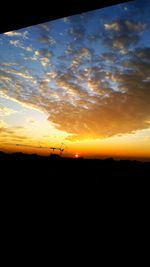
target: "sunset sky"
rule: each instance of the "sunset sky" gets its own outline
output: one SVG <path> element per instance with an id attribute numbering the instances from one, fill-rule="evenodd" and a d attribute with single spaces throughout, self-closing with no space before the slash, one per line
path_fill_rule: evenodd
<path id="1" fill-rule="evenodd" d="M 85 157 L 105 157 L 150 158 L 150 14 L 150 1 L 146 0 L 134 1 L 52 21 L 18 30 L 0 34 L 0 151 L 19 151 L 31 153 L 49 154 L 51 145 L 59 147 L 63 143 L 65 147 L 64 155 L 71 156 L 78 154 Z"/>

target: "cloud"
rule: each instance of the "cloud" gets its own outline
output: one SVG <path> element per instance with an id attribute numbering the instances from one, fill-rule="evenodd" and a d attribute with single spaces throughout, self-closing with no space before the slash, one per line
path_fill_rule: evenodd
<path id="1" fill-rule="evenodd" d="M 70 47 L 69 49 L 70 49 L 71 58 L 70 59 L 71 65 L 71 69 L 72 71 L 76 71 L 81 65 L 85 63 L 85 61 L 90 60 L 91 60 L 92 56 L 93 56 L 93 52 L 90 48 L 84 47 L 77 50 L 74 49 Z"/>
<path id="2" fill-rule="evenodd" d="M 23 44 L 19 41 L 21 40 L 10 40 L 10 44 L 18 48 L 24 48 Z"/>
<path id="3" fill-rule="evenodd" d="M 35 56 L 40 56 L 44 57 L 51 58 L 53 54 L 51 50 L 50 52 L 48 49 L 43 48 L 43 49 L 36 50 L 35 52 Z"/>
<path id="4" fill-rule="evenodd" d="M 12 114 L 16 113 L 16 111 L 12 109 L 5 107 L 0 107 L 0 116 L 8 116 Z"/>
<path id="5" fill-rule="evenodd" d="M 25 46 L 25 50 L 28 52 L 32 52 L 33 50 L 34 49 L 30 46 L 26 47 Z"/>
<path id="6" fill-rule="evenodd" d="M 34 59 L 39 57 L 41 59 L 39 59 L 42 65 L 42 66 L 48 68 L 46 67 L 50 66 L 50 60 L 53 55 L 52 51 L 50 51 L 47 49 L 43 48 L 43 49 L 36 50 L 34 54 L 33 61 Z"/>
<path id="7" fill-rule="evenodd" d="M 86 81 L 86 85 L 79 84 L 75 75 L 71 70 L 66 70 L 65 74 L 62 72 L 49 74 L 49 80 L 55 78 L 58 90 L 56 90 L 50 87 L 48 81 L 44 81 L 38 82 L 39 90 L 33 92 L 22 87 L 22 91 L 7 91 L 7 93 L 21 102 L 38 108 L 39 109 L 43 110 L 49 114 L 49 120 L 54 123 L 56 128 L 67 132 L 71 134 L 70 140 L 79 140 L 89 138 L 104 138 L 120 134 L 133 133 L 131 132 L 141 129 L 149 128 L 150 112 L 150 89 L 149 91 L 150 82 L 144 82 L 144 76 L 141 70 L 143 62 L 140 58 L 138 63 L 131 61 L 127 72 L 119 72 L 114 70 L 112 76 L 100 67 L 93 67 L 83 70 L 79 75 L 83 76 L 84 81 Z M 118 92 L 115 91 L 111 82 L 111 81 L 115 82 L 119 88 Z M 90 95 L 90 90 L 88 90 L 88 85 L 95 93 Z M 146 67 L 150 67 L 148 65 L 144 65 L 146 72 Z M 109 76 L 108 83 L 105 78 Z M 28 94 L 28 98 L 24 98 L 26 94 Z"/>
<path id="8" fill-rule="evenodd" d="M 86 91 L 86 97 L 80 94 L 83 88 L 79 87 L 77 91 L 68 80 L 62 79 L 60 85 L 68 92 L 73 89 L 74 97 L 80 97 L 72 103 L 66 101 L 62 102 L 56 109 L 58 113 L 50 112 L 49 120 L 55 123 L 60 130 L 64 130 L 73 135 L 68 138 L 73 141 L 90 138 L 89 139 L 108 137 L 120 134 L 132 133 L 134 131 L 141 129 L 149 128 L 148 120 L 150 119 L 150 91 L 148 90 L 150 82 L 144 82 L 144 74 L 142 77 L 141 64 L 143 67 L 142 62 L 137 64 L 131 64 L 128 73 L 114 72 L 114 74 L 110 76 L 110 74 L 97 67 L 88 69 L 84 71 L 85 77 L 89 77 L 88 87 L 89 87 L 97 94 L 91 95 Z M 111 84 L 104 82 L 108 74 L 109 78 L 109 82 L 111 80 L 118 84 L 119 88 L 118 93 L 110 87 Z M 51 110 L 51 104 L 48 105 L 47 110 Z M 55 103 L 53 103 L 52 110 L 55 110 Z M 146 69 L 148 65 L 144 65 Z M 148 69 L 147 73 L 149 73 Z"/>
<path id="9" fill-rule="evenodd" d="M 16 62 L 1 62 L 0 65 L 8 67 L 17 66 L 18 66 L 18 63 Z"/>
<path id="10" fill-rule="evenodd" d="M 71 63 L 71 70 L 76 71 L 76 70 L 82 63 L 82 58 L 78 57 L 74 57 L 74 58 Z"/>
<path id="11" fill-rule="evenodd" d="M 138 32 L 145 31 L 147 27 L 147 25 L 139 22 L 139 23 L 127 20 L 126 19 L 125 24 L 128 30 L 134 32 Z"/>
<path id="12" fill-rule="evenodd" d="M 104 24 L 104 28 L 107 30 L 121 31 L 119 30 L 121 30 L 120 23 L 116 21 L 117 22 L 113 22 L 108 24 Z"/>
<path id="13" fill-rule="evenodd" d="M 0 70 L 0 81 L 3 82 L 8 82 L 12 80 L 12 79 L 9 75 L 3 74 Z"/>
<path id="14" fill-rule="evenodd" d="M 76 51 L 76 49 L 72 46 L 69 44 L 67 47 L 66 51 L 65 52 L 65 53 L 70 55 L 75 53 Z"/>
<path id="15" fill-rule="evenodd" d="M 114 21 L 111 23 L 104 24 L 104 26 L 105 30 L 109 30 L 117 32 L 127 32 L 125 33 L 133 32 L 131 33 L 136 32 L 141 32 L 146 30 L 147 25 L 145 23 L 137 22 L 137 21 L 135 22 L 131 20 L 116 20 L 118 21 Z"/>
<path id="16" fill-rule="evenodd" d="M 48 67 L 50 65 L 50 61 L 49 58 L 45 57 L 44 57 L 40 59 L 40 61 L 43 67 Z"/>
<path id="17" fill-rule="evenodd" d="M 41 35 L 38 39 L 39 42 L 46 44 L 50 46 L 52 46 L 56 44 L 56 40 L 51 36 L 47 35 L 42 34 L 44 35 Z"/>
<path id="18" fill-rule="evenodd" d="M 26 39 L 28 38 L 28 31 L 23 32 L 15 31 L 11 31 L 9 32 L 4 32 L 6 33 L 3 33 L 9 37 L 22 37 Z"/>
<path id="19" fill-rule="evenodd" d="M 87 95 L 87 93 L 83 90 L 81 86 L 78 85 L 73 82 L 68 80 L 66 76 L 65 75 L 60 78 L 58 78 L 57 83 L 57 84 L 60 88 L 64 89 L 66 93 L 71 95 L 72 96 L 77 96 L 77 97 L 81 96 L 86 97 Z"/>
<path id="20" fill-rule="evenodd" d="M 140 60 L 150 61 L 150 47 L 147 47 L 143 48 L 139 48 L 134 51 L 134 56 L 136 56 L 140 58 L 142 59 Z"/>
<path id="21" fill-rule="evenodd" d="M 99 78 L 99 81 L 95 80 L 89 80 L 88 82 L 88 86 L 89 90 L 97 95 L 99 95 L 103 97 L 107 97 L 110 92 L 110 89 L 106 87 L 103 86 L 105 85 Z"/>
<path id="22" fill-rule="evenodd" d="M 44 24 L 40 24 L 39 27 L 43 30 L 49 33 L 50 32 L 50 28 L 48 24 L 46 23 L 42 23 Z"/>
<path id="23" fill-rule="evenodd" d="M 129 50 L 129 48 L 134 46 L 139 42 L 141 35 L 146 30 L 147 26 L 145 23 L 143 23 L 131 20 L 126 20 L 120 19 L 122 20 L 116 20 L 110 23 L 104 24 L 105 31 L 104 38 L 104 43 L 108 46 L 113 49 L 118 50 L 123 54 L 126 54 Z"/>
<path id="24" fill-rule="evenodd" d="M 8 139 L 9 143 L 11 139 L 11 144 L 14 140 L 16 142 L 22 140 L 20 141 L 24 140 L 28 140 L 28 137 L 25 136 L 20 133 L 19 135 L 18 130 L 12 127 L 7 127 L 9 126 L 1 127 L 0 125 L 0 134 L 1 144 L 3 144 L 3 142 L 7 142 Z"/>
<path id="25" fill-rule="evenodd" d="M 85 27 L 82 21 L 80 20 L 79 22 L 79 18 L 73 17 L 71 18 L 70 19 L 70 23 L 71 27 L 68 30 L 69 35 L 73 37 L 74 39 L 74 41 L 80 41 L 84 39 L 85 35 Z"/>
<path id="26" fill-rule="evenodd" d="M 33 50 L 34 49 L 30 46 L 25 47 L 21 41 L 19 40 L 10 40 L 10 44 L 18 48 L 20 48 L 26 50 L 28 52 L 32 52 Z"/>
<path id="27" fill-rule="evenodd" d="M 43 68 L 39 76 L 34 77 L 31 70 L 27 70 L 22 68 L 9 68 L 1 72 L 1 79 L 5 94 L 21 103 L 42 110 L 48 114 L 50 120 L 58 129 L 70 133 L 70 140 L 79 140 L 89 138 L 105 138 L 120 134 L 132 133 L 134 131 L 148 128 L 150 119 L 150 65 L 149 61 L 150 57 L 150 53 L 149 48 L 133 48 L 137 45 L 143 32 L 146 28 L 146 24 L 140 22 L 136 23 L 132 20 L 116 20 L 110 23 L 104 24 L 105 32 L 103 36 L 105 45 L 107 46 L 103 53 L 97 55 L 88 47 L 88 43 L 81 43 L 85 36 L 85 29 L 83 25 L 79 25 L 77 19 L 69 20 L 69 40 L 71 40 L 65 52 L 65 55 L 62 54 L 62 64 L 54 60 L 55 64 L 51 65 L 51 69 L 43 69 L 49 67 L 54 56 L 48 47 L 56 43 L 54 39 L 46 33 L 46 27 L 43 28 L 44 33 L 42 33 L 39 39 L 45 48 L 40 48 L 39 44 L 33 54 L 32 61 L 37 60 L 42 64 Z M 19 45 L 19 42 L 13 43 L 18 40 L 11 40 L 13 45 Z M 36 86 L 31 85 L 36 81 Z M 132 50 L 129 54 L 130 47 Z"/>
<path id="28" fill-rule="evenodd" d="M 6 127 L 7 125 L 4 121 L 0 120 L 0 129 Z"/>
<path id="29" fill-rule="evenodd" d="M 137 44 L 139 40 L 139 36 L 135 35 L 131 36 L 125 34 L 121 34 L 123 35 L 117 36 L 109 37 L 104 40 L 105 44 L 109 47 L 120 51 L 122 54 L 126 54 L 127 53 L 129 48 L 132 46 Z"/>
<path id="30" fill-rule="evenodd" d="M 80 49 L 77 53 L 80 59 L 81 58 L 91 58 L 92 54 L 91 50 L 88 48 L 84 47 Z"/>
<path id="31" fill-rule="evenodd" d="M 139 76 L 138 77 L 143 80 L 144 78 L 144 80 L 148 77 L 150 77 L 150 62 L 147 62 L 139 60 L 133 59 L 129 59 L 131 60 L 127 60 L 122 63 L 124 67 L 125 66 L 127 68 L 134 70 L 135 73 L 136 71 Z"/>
<path id="32" fill-rule="evenodd" d="M 117 55 L 114 55 L 116 54 L 109 52 L 111 53 L 104 53 L 100 55 L 100 59 L 101 59 L 105 61 L 111 61 L 109 62 L 115 63 L 117 60 Z"/>
<path id="33" fill-rule="evenodd" d="M 50 71 L 52 72 L 47 72 L 47 77 L 51 79 L 55 79 L 57 76 L 57 72 L 55 71 Z"/>
<path id="34" fill-rule="evenodd" d="M 3 70 L 3 74 L 4 72 L 6 74 L 6 78 L 12 79 L 12 76 L 8 76 L 9 74 L 16 75 L 22 78 L 29 80 L 34 80 L 33 76 L 30 74 L 29 73 L 27 70 L 22 71 L 18 71 L 15 69 L 6 69 L 8 70 Z"/>

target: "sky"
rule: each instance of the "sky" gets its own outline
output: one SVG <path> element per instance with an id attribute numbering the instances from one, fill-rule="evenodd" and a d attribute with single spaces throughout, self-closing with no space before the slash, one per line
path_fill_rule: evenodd
<path id="1" fill-rule="evenodd" d="M 64 149 L 64 155 L 69 156 L 79 155 L 84 157 L 145 158 L 150 159 L 150 15 L 150 0 L 136 0 L 134 1 L 76 15 L 47 22 L 15 31 L 0 34 L 0 151 L 14 152 L 18 151 L 48 155 L 51 151 L 50 146 L 60 147 L 63 143 Z"/>

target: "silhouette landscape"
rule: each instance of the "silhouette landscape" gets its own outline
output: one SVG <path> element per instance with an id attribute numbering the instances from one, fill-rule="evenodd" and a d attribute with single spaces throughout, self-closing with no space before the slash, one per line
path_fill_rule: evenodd
<path id="1" fill-rule="evenodd" d="M 142 179 L 148 179 L 150 176 L 150 162 L 144 162 L 133 160 L 115 160 L 112 158 L 107 158 L 102 160 L 98 159 L 71 158 L 62 157 L 56 154 L 52 154 L 49 156 L 40 156 L 35 154 L 29 155 L 22 153 L 18 153 L 8 154 L 0 151 L 0 161 L 1 167 L 4 171 L 4 176 L 7 175 L 13 179 L 19 178 L 20 179 L 25 179 L 30 180 L 30 183 L 39 179 L 47 182 L 51 184 L 56 183 L 71 185 L 91 184 L 100 184 L 106 179 L 114 181 L 119 180 L 122 184 L 126 179 L 126 183 L 130 179 L 130 183 L 139 179 L 139 177 L 142 182 Z"/>

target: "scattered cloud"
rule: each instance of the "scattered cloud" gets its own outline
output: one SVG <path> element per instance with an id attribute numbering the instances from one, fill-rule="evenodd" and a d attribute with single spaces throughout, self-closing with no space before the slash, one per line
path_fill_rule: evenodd
<path id="1" fill-rule="evenodd" d="M 108 30 L 120 31 L 121 29 L 119 22 L 111 22 L 113 23 L 105 24 L 104 23 L 104 27 L 107 31 Z"/>
<path id="2" fill-rule="evenodd" d="M 76 53 L 76 50 L 73 46 L 69 45 L 68 45 L 66 50 L 65 53 L 70 55 Z"/>
<path id="3" fill-rule="evenodd" d="M 85 27 L 81 24 L 83 23 L 78 23 L 77 21 L 73 21 L 73 19 L 69 22 L 71 22 L 72 27 L 69 28 L 68 32 L 74 39 L 74 41 L 80 41 L 84 39 L 85 33 Z"/>
<path id="4" fill-rule="evenodd" d="M 82 58 L 76 57 L 74 58 L 73 59 L 71 63 L 71 68 L 74 72 L 82 63 Z"/>
<path id="5" fill-rule="evenodd" d="M 146 30 L 147 25 L 144 23 L 137 22 L 139 23 L 135 22 L 131 20 L 130 21 L 128 20 L 117 20 L 115 21 L 111 22 L 113 23 L 108 23 L 104 24 L 104 26 L 105 30 L 109 30 L 117 32 L 124 32 L 122 31 L 129 32 L 141 32 Z"/>
<path id="6" fill-rule="evenodd" d="M 134 55 L 142 59 L 142 60 L 149 61 L 150 61 L 150 47 L 146 47 L 144 48 L 139 48 L 134 51 Z"/>
<path id="7" fill-rule="evenodd" d="M 39 27 L 43 30 L 49 33 L 50 29 L 49 25 L 46 23 L 42 23 L 44 24 L 40 24 Z"/>
<path id="8" fill-rule="evenodd" d="M 110 53 L 104 53 L 100 55 L 100 59 L 104 60 L 105 61 L 109 61 L 113 63 L 115 63 L 117 60 L 117 55 L 113 53 L 109 52 Z"/>
<path id="9" fill-rule="evenodd" d="M 54 79 L 57 77 L 57 72 L 55 71 L 51 71 L 53 72 L 47 72 L 47 78 Z"/>
<path id="10" fill-rule="evenodd" d="M 139 42 L 140 39 L 138 35 L 132 35 L 130 36 L 126 34 L 122 34 L 118 36 L 116 36 L 116 35 L 108 37 L 107 36 L 104 40 L 104 42 L 108 47 L 117 51 L 118 50 L 123 54 L 127 54 L 129 52 L 129 48 L 135 45 Z"/>
<path id="11" fill-rule="evenodd" d="M 6 78 L 10 78 L 11 80 L 12 76 L 7 76 L 9 74 L 17 75 L 18 76 L 25 79 L 29 80 L 33 80 L 33 76 L 30 74 L 29 74 L 28 70 L 18 71 L 15 69 L 8 69 L 4 71 L 3 71 L 6 75 Z"/>
<path id="12" fill-rule="evenodd" d="M 92 55 L 92 53 L 90 49 L 85 47 L 84 47 L 80 49 L 77 53 L 80 59 L 81 58 L 90 58 Z"/>
<path id="13" fill-rule="evenodd" d="M 42 36 L 38 38 L 38 41 L 42 43 L 46 44 L 50 46 L 52 46 L 56 44 L 56 40 L 51 36 L 47 35 L 42 34 L 44 35 L 40 35 Z"/>
<path id="14" fill-rule="evenodd" d="M 125 24 L 128 30 L 132 31 L 133 32 L 141 32 L 146 30 L 147 26 L 148 25 L 139 22 L 139 23 L 127 20 L 126 19 Z"/>
<path id="15" fill-rule="evenodd" d="M 137 44 L 139 40 L 139 37 L 137 36 L 130 36 L 123 34 L 125 35 L 122 35 L 118 37 L 110 39 L 108 44 L 112 46 L 112 48 L 120 50 L 123 54 L 126 54 L 128 52 L 128 48 L 133 45 Z"/>
<path id="16" fill-rule="evenodd" d="M 10 40 L 10 44 L 16 47 L 16 48 L 20 48 L 26 50 L 28 52 L 32 52 L 33 50 L 34 49 L 30 46 L 25 47 L 21 41 L 19 40 Z"/>
<path id="17" fill-rule="evenodd" d="M 23 32 L 15 31 L 11 31 L 9 32 L 4 32 L 6 33 L 3 33 L 9 37 L 22 37 L 26 39 L 28 38 L 28 31 Z"/>
<path id="18" fill-rule="evenodd" d="M 36 50 L 35 52 L 35 56 L 41 56 L 49 58 L 51 58 L 53 54 L 51 50 L 50 52 L 48 49 L 43 48 L 43 49 Z"/>
<path id="19" fill-rule="evenodd" d="M 114 135 L 130 133 L 137 130 L 149 128 L 150 114 L 150 47 L 140 47 L 142 35 L 147 28 L 147 24 L 138 20 L 125 18 L 111 20 L 103 20 L 101 27 L 102 33 L 97 35 L 92 29 L 92 23 L 88 31 L 83 24 L 85 22 L 84 18 L 75 17 L 63 19 L 64 35 L 67 38 L 63 44 L 57 42 L 57 38 L 61 40 L 60 33 L 53 35 L 48 24 L 43 24 L 38 26 L 38 30 L 35 35 L 35 47 L 25 46 L 20 37 L 27 38 L 28 34 L 15 31 L 4 34 L 12 39 L 7 39 L 11 45 L 17 48 L 21 48 L 29 52 L 34 52 L 27 58 L 31 61 L 28 69 L 9 63 L 3 64 L 0 73 L 0 77 L 2 86 L 1 90 L 9 97 L 25 105 L 37 108 L 47 113 L 51 122 L 60 130 L 70 133 L 70 140 L 79 140 L 89 138 L 98 138 L 102 137 L 106 138 Z M 12 129 L 6 129 L 7 127 L 3 124 L 3 132 L 11 134 Z M 3 114 L 9 114 L 9 110 L 3 109 Z M 33 64 L 36 61 L 41 64 Z M 95 46 L 94 41 L 98 41 Z M 34 124 L 32 120 L 29 123 Z"/>
<path id="20" fill-rule="evenodd" d="M 7 67 L 18 66 L 18 63 L 16 62 L 1 62 L 0 65 L 3 66 Z"/>
<path id="21" fill-rule="evenodd" d="M 28 52 L 32 52 L 33 50 L 34 49 L 30 46 L 26 47 L 25 46 L 25 50 Z"/>
<path id="22" fill-rule="evenodd" d="M 44 57 L 40 59 L 40 61 L 43 67 L 48 67 L 50 65 L 50 61 L 49 58 L 45 57 Z"/>
<path id="23" fill-rule="evenodd" d="M 24 48 L 24 47 L 20 40 L 10 40 L 10 44 L 13 45 L 18 48 Z"/>
<path id="24" fill-rule="evenodd" d="M 72 96 L 77 96 L 77 97 L 81 96 L 85 97 L 87 96 L 86 91 L 85 93 L 81 86 L 78 85 L 73 82 L 72 82 L 65 78 L 67 77 L 65 75 L 63 76 L 57 80 L 57 84 L 60 88 L 64 89 L 66 93 L 71 95 Z"/>
<path id="25" fill-rule="evenodd" d="M 129 20 L 125 20 L 121 19 L 122 20 L 117 20 L 110 23 L 104 24 L 104 28 L 106 32 L 104 39 L 105 44 L 110 47 L 110 48 L 119 50 L 122 54 L 126 54 L 129 50 L 129 48 L 136 45 L 139 41 L 142 33 L 146 30 L 147 26 L 145 23 Z M 108 31 L 109 35 L 107 33 Z"/>

